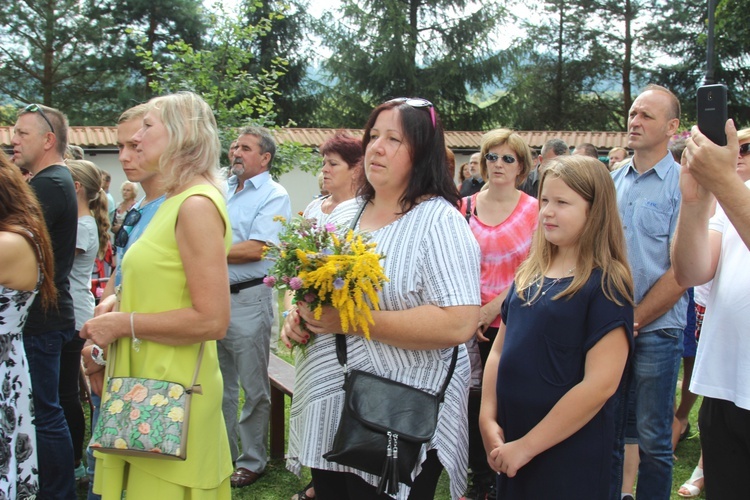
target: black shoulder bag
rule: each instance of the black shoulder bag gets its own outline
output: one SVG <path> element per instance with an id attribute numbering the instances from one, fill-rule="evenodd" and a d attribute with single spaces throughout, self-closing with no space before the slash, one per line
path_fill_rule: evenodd
<path id="1" fill-rule="evenodd" d="M 454 371 L 458 355 L 458 347 L 454 348 L 451 363 L 444 383 L 439 393 L 435 395 L 402 383 L 359 370 L 348 370 L 346 340 L 345 335 L 338 335 L 336 339 L 338 361 L 345 369 L 345 401 L 339 425 L 335 436 L 332 450 L 322 456 L 328 460 L 380 476 L 377 492 L 392 494 L 398 493 L 400 482 L 412 486 L 411 474 L 415 467 L 423 444 L 428 442 L 435 433 L 439 408 Z"/>

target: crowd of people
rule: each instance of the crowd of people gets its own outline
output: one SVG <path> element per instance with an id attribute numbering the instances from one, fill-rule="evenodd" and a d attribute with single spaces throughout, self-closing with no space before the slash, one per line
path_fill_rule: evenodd
<path id="1" fill-rule="evenodd" d="M 277 145 L 265 127 L 243 127 L 229 147 L 229 171 L 220 172 L 221 143 L 212 108 L 190 91 L 161 96 L 123 112 L 117 124 L 118 155 L 127 179 L 118 206 L 107 193 L 111 177 L 68 147 L 66 116 L 54 108 L 33 104 L 21 109 L 14 129 L 12 158 L 0 153 L 0 492 L 6 498 L 76 499 L 76 482 L 89 477 L 88 499 L 154 498 L 229 499 L 233 488 L 252 487 L 265 473 L 270 412 L 269 354 L 278 323 L 282 344 L 309 344 L 294 351 L 296 380 L 289 420 L 287 468 L 297 475 L 309 467 L 312 479 L 293 499 L 433 499 L 443 470 L 448 474 L 452 499 L 534 499 L 538 498 L 645 499 L 670 499 L 675 443 L 690 432 L 688 414 L 697 394 L 703 396 L 699 419 L 702 456 L 680 497 L 742 498 L 745 471 L 750 470 L 750 394 L 745 383 L 750 345 L 743 326 L 750 298 L 746 263 L 750 253 L 750 128 L 737 132 L 731 120 L 726 124 L 727 147 L 714 144 L 695 127 L 681 149 L 670 147 L 680 123 L 680 101 L 666 88 L 649 84 L 634 101 L 628 117 L 628 149 L 612 148 L 606 165 L 590 143 L 571 148 L 560 139 L 548 140 L 537 154 L 516 131 L 500 128 L 484 134 L 479 151 L 455 175 L 438 110 L 424 98 L 398 98 L 382 103 L 368 116 L 361 139 L 338 133 L 322 145 L 321 195 L 302 214 L 320 223 L 370 233 L 387 276 L 369 332 L 342 328 L 339 311 L 328 305 L 315 313 L 308 304 L 284 296 L 280 320 L 276 295 L 263 282 L 271 266 L 263 248 L 280 240 L 281 220 L 292 217 L 288 192 L 272 176 Z M 364 371 L 433 394 L 443 394 L 433 434 L 421 448 L 409 477 L 390 493 L 380 490 L 380 476 L 325 458 L 335 444 L 350 370 Z M 120 377 L 167 380 L 196 388 L 187 411 L 189 452 L 181 461 L 117 454 L 87 446 L 79 391 L 90 390 L 95 426 L 110 383 Z M 99 298 L 92 294 L 90 279 L 95 260 L 104 258 L 114 245 L 117 265 Z M 683 355 L 685 367 L 681 406 L 675 405 L 675 388 Z"/>

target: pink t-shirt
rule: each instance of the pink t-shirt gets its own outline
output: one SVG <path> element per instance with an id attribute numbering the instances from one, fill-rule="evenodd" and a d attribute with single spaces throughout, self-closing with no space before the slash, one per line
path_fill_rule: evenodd
<path id="1" fill-rule="evenodd" d="M 475 215 L 476 199 L 478 193 L 471 196 L 471 217 L 469 223 L 471 230 L 479 244 L 481 252 L 480 280 L 481 284 L 481 304 L 485 305 L 509 287 L 513 281 L 516 269 L 525 260 L 529 253 L 532 237 L 538 222 L 538 200 L 522 192 L 515 208 L 506 220 L 495 226 L 486 225 Z M 465 216 L 466 210 L 466 197 L 461 202 L 460 210 Z M 500 323 L 500 315 L 489 326 L 498 327 Z"/>

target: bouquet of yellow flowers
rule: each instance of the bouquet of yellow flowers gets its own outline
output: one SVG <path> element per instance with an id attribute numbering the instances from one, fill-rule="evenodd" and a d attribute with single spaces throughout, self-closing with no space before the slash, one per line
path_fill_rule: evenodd
<path id="1" fill-rule="evenodd" d="M 263 256 L 275 262 L 263 282 L 268 286 L 281 290 L 292 290 L 294 303 L 305 302 L 313 311 L 316 319 L 320 318 L 323 305 L 330 305 L 337 309 L 340 315 L 342 331 L 348 332 L 350 328 L 361 330 L 369 340 L 369 325 L 374 323 L 370 310 L 379 310 L 379 298 L 377 293 L 387 280 L 379 261 L 385 257 L 374 251 L 375 243 L 369 241 L 369 236 L 349 229 L 343 237 L 342 231 L 333 224 L 318 224 L 315 220 L 296 217 L 289 221 L 278 216 L 283 225 L 279 245 L 266 246 Z"/>

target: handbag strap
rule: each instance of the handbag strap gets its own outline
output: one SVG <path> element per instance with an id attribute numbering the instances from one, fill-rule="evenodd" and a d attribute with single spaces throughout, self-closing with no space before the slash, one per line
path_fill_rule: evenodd
<path id="1" fill-rule="evenodd" d="M 202 389 L 200 385 L 196 385 L 199 374 L 204 352 L 205 342 L 201 342 L 197 358 L 197 361 L 191 384 L 185 391 L 189 393 L 202 394 Z M 115 342 L 109 345 L 109 360 L 107 364 L 108 377 L 114 377 L 116 354 L 116 347 L 119 342 Z"/>
<path id="2" fill-rule="evenodd" d="M 346 377 L 349 373 L 347 362 L 348 358 L 347 351 L 346 336 L 343 334 L 336 334 L 336 352 L 338 361 L 344 369 Z M 458 346 L 455 346 L 453 350 L 450 366 L 444 382 L 438 394 L 439 402 L 443 403 L 444 396 L 453 374 L 457 363 L 458 351 Z"/>
<path id="3" fill-rule="evenodd" d="M 342 367 L 344 368 L 345 376 L 348 376 L 347 357 L 347 347 L 345 335 L 341 334 L 336 335 L 336 350 L 337 358 Z M 438 395 L 440 404 L 443 402 L 444 396 L 453 374 L 457 362 L 458 352 L 458 346 L 455 346 L 453 352 L 452 357 L 447 376 Z M 367 204 L 366 200 L 357 212 L 350 225 L 350 229 L 354 230 Z"/>
<path id="4" fill-rule="evenodd" d="M 469 195 L 471 196 L 466 197 L 466 209 L 465 218 L 467 222 L 470 222 L 471 217 L 471 213 L 472 201 L 473 196 Z"/>

